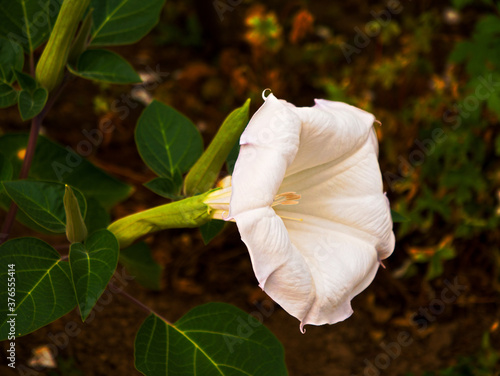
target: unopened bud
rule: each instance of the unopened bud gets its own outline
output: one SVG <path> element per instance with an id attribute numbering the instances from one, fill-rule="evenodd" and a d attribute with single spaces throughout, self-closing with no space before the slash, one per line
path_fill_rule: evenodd
<path id="1" fill-rule="evenodd" d="M 71 188 L 67 184 L 65 187 L 65 194 L 63 199 L 66 216 L 66 235 L 68 240 L 73 243 L 83 242 L 86 238 L 88 234 L 86 226 L 82 217 L 78 201 Z"/>
<path id="2" fill-rule="evenodd" d="M 243 106 L 233 111 L 224 121 L 211 143 L 186 176 L 184 184 L 184 193 L 189 196 L 208 191 L 213 187 L 219 175 L 220 170 L 234 145 L 238 140 L 246 126 L 248 122 L 250 99 L 248 99 Z"/>
<path id="3" fill-rule="evenodd" d="M 64 75 L 64 70 L 67 62 L 68 56 L 78 24 L 82 18 L 84 13 L 91 0 L 64 0 L 47 44 L 44 49 L 36 68 L 36 78 L 40 85 L 50 91 L 60 84 Z"/>

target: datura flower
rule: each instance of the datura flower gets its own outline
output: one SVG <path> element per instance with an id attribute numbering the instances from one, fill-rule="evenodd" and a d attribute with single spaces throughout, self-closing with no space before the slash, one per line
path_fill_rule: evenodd
<path id="1" fill-rule="evenodd" d="M 314 107 L 296 107 L 269 94 L 261 108 L 252 117 L 240 140 L 240 150 L 232 178 L 223 181 L 223 189 L 215 192 L 205 202 L 215 209 L 213 216 L 235 221 L 242 239 L 249 251 L 254 271 L 261 288 L 287 312 L 300 320 L 300 329 L 304 333 L 304 325 L 332 324 L 347 319 L 352 313 L 351 300 L 371 283 L 382 260 L 391 255 L 395 244 L 389 202 L 384 194 L 380 169 L 378 163 L 378 145 L 373 126 L 375 119 L 372 114 L 344 103 L 316 99 Z M 225 200 L 229 194 L 230 198 L 229 212 Z"/>

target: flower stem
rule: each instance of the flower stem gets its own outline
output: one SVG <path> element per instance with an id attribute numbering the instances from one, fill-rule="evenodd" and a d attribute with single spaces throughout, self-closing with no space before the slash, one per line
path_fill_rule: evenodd
<path id="1" fill-rule="evenodd" d="M 25 155 L 19 177 L 20 180 L 25 179 L 28 175 L 31 165 L 34 154 L 42 120 L 41 113 L 32 119 L 31 128 Z M 9 236 L 13 226 L 17 212 L 18 206 L 13 202 L 11 202 L 8 212 L 3 223 L 1 231 L 0 244 L 1 244 L 7 240 Z"/>
<path id="2" fill-rule="evenodd" d="M 23 179 L 27 178 L 32 162 L 34 155 L 37 141 L 41 126 L 42 120 L 41 113 L 32 119 L 31 128 L 27 145 L 26 152 L 19 177 L 19 179 Z"/>
<path id="3" fill-rule="evenodd" d="M 42 111 L 32 119 L 30 132 L 25 155 L 19 176 L 19 180 L 27 178 L 28 176 L 34 155 L 39 134 L 42 122 L 47 113 L 53 106 L 55 102 L 65 87 L 68 81 L 68 75 L 66 75 L 63 81 L 54 94 L 50 97 Z M 12 201 L 2 226 L 0 233 L 0 245 L 7 240 L 9 236 L 13 226 L 17 212 L 18 206 Z"/>

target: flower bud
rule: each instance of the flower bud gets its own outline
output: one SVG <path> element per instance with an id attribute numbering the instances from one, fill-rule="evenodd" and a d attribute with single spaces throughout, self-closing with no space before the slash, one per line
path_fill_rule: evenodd
<path id="1" fill-rule="evenodd" d="M 68 240 L 73 243 L 83 242 L 86 238 L 88 234 L 86 226 L 82 217 L 79 205 L 77 199 L 69 185 L 65 185 L 65 194 L 63 199 L 66 216 L 66 235 Z"/>
<path id="2" fill-rule="evenodd" d="M 36 68 L 36 77 L 41 86 L 51 91 L 61 83 L 70 48 L 78 25 L 91 0 L 64 0 L 48 42 L 44 49 Z"/>
<path id="3" fill-rule="evenodd" d="M 248 122 L 248 118 L 250 99 L 248 99 L 243 106 L 235 110 L 226 118 L 211 143 L 199 159 L 186 176 L 184 184 L 184 193 L 189 196 L 203 192 L 205 192 L 213 187 L 217 179 L 224 162 L 246 126 Z"/>

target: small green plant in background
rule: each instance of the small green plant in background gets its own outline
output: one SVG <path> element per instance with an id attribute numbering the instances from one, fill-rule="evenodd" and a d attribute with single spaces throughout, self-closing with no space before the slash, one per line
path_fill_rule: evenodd
<path id="1" fill-rule="evenodd" d="M 489 332 L 485 332 L 482 339 L 481 349 L 474 355 L 458 358 L 456 364 L 445 369 L 432 372 L 425 372 L 423 376 L 487 376 L 498 375 L 498 367 L 500 364 L 500 352 L 491 346 Z M 407 376 L 415 376 L 412 374 L 407 374 Z"/>

